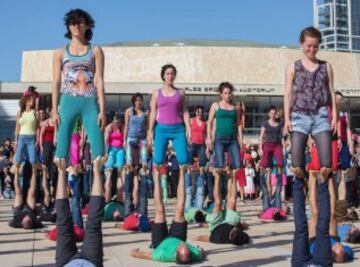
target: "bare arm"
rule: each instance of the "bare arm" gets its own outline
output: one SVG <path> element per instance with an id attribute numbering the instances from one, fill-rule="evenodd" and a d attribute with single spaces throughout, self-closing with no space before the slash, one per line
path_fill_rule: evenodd
<path id="1" fill-rule="evenodd" d="M 149 251 L 141 251 L 141 250 L 137 248 L 138 249 L 133 249 L 131 252 L 131 256 L 136 258 L 149 260 L 153 259 L 151 257 L 151 252 Z"/>
<path id="2" fill-rule="evenodd" d="M 40 149 L 43 149 L 43 134 L 44 134 L 47 123 L 47 121 L 43 123 L 42 124 L 40 128 L 39 139 L 40 146 Z"/>
<path id="3" fill-rule="evenodd" d="M 210 108 L 209 115 L 208 114 L 207 129 L 207 146 L 210 147 L 211 147 L 212 142 L 213 138 L 212 133 L 213 135 L 213 130 L 212 132 L 214 121 L 216 109 L 216 103 L 213 103 Z"/>
<path id="4" fill-rule="evenodd" d="M 338 118 L 337 120 L 338 114 L 336 104 L 336 99 L 334 91 L 334 85 L 333 72 L 331 64 L 328 63 L 327 65 L 328 77 L 328 85 L 331 98 L 332 114 L 331 128 L 333 132 L 333 134 L 336 134 L 337 130 L 337 124 Z"/>
<path id="5" fill-rule="evenodd" d="M 259 153 L 261 157 L 263 153 L 263 143 L 264 139 L 265 129 L 264 127 L 261 127 L 260 131 L 259 142 Z"/>
<path id="6" fill-rule="evenodd" d="M 151 107 L 149 118 L 149 125 L 148 134 L 147 139 L 148 137 L 148 144 L 150 148 L 152 145 L 154 129 L 155 121 L 156 121 L 157 105 L 156 106 L 157 100 L 157 90 L 153 90 L 150 105 L 150 109 Z"/>
<path id="7" fill-rule="evenodd" d="M 108 144 L 109 135 L 111 127 L 111 124 L 110 124 L 105 128 L 104 137 L 104 145 L 105 149 L 107 148 Z"/>
<path id="8" fill-rule="evenodd" d="M 197 236 L 192 240 L 197 241 L 206 242 L 210 243 L 210 236 L 208 235 L 201 235 Z"/>
<path id="9" fill-rule="evenodd" d="M 104 56 L 103 51 L 100 47 L 96 47 L 94 48 L 95 58 L 95 75 L 94 73 L 95 79 L 95 85 L 97 89 L 98 102 L 99 106 L 99 112 L 98 123 L 103 131 L 106 125 L 105 106 L 104 85 Z"/>
<path id="10" fill-rule="evenodd" d="M 59 126 L 60 120 L 58 113 L 58 103 L 59 93 L 61 85 L 61 72 L 63 55 L 63 51 L 60 47 L 60 49 L 55 50 L 53 57 L 53 73 L 52 94 L 52 119 L 56 126 Z"/>
<path id="11" fill-rule="evenodd" d="M 284 127 L 287 134 L 291 131 L 290 112 L 290 104 L 292 96 L 292 92 L 294 73 L 294 64 L 290 64 L 287 69 L 286 71 L 285 78 L 285 83 L 284 102 Z"/>
<path id="12" fill-rule="evenodd" d="M 17 145 L 17 142 L 20 130 L 20 125 L 19 121 L 20 117 L 20 111 L 17 113 L 16 120 L 15 135 L 14 133 L 15 137 L 15 145 Z M 16 146 L 15 149 L 16 151 Z"/>
<path id="13" fill-rule="evenodd" d="M 127 135 L 128 135 L 129 119 L 131 114 L 130 113 L 132 112 L 131 109 L 127 109 L 125 113 L 125 118 L 124 133 L 124 145 L 126 145 Z"/>
<path id="14" fill-rule="evenodd" d="M 186 132 L 189 140 L 187 141 L 191 142 L 191 131 L 190 120 L 190 116 L 188 111 L 188 107 L 187 100 L 185 93 L 185 90 L 181 90 L 182 101 L 183 107 L 182 109 L 183 113 L 183 118 L 186 129 Z"/>
<path id="15" fill-rule="evenodd" d="M 238 142 L 241 148 L 243 145 L 243 128 L 242 117 L 242 113 L 241 104 L 235 107 L 236 108 L 237 116 L 237 120 Z"/>

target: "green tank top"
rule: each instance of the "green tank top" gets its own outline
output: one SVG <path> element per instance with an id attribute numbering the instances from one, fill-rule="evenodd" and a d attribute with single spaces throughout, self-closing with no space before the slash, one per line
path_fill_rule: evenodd
<path id="1" fill-rule="evenodd" d="M 219 105 L 219 107 L 215 114 L 216 122 L 216 127 L 215 136 L 226 137 L 228 137 L 236 135 L 237 131 L 236 120 L 236 109 L 232 110 L 228 110 L 222 109 Z"/>

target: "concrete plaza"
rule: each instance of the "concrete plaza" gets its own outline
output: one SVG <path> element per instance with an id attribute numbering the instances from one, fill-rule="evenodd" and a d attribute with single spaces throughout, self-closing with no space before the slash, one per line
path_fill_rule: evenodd
<path id="1" fill-rule="evenodd" d="M 239 206 L 243 219 L 251 226 L 248 232 L 252 239 L 252 243 L 245 247 L 235 247 L 231 245 L 220 245 L 198 242 L 191 242 L 203 247 L 206 252 L 206 260 L 192 266 L 247 266 L 279 266 L 283 267 L 290 266 L 290 260 L 293 237 L 293 219 L 291 215 L 286 222 L 262 222 L 257 217 L 258 211 L 261 207 L 259 201 L 247 201 L 247 205 Z M 10 228 L 7 224 L 11 217 L 11 208 L 12 202 L 0 200 L 0 266 L 54 266 L 55 250 L 55 243 L 44 238 L 44 231 L 53 228 L 53 224 L 46 224 L 45 228 L 33 231 L 28 231 Z M 177 264 L 167 264 L 135 259 L 130 256 L 130 250 L 134 248 L 149 249 L 150 239 L 150 233 L 137 233 L 127 232 L 114 228 L 115 223 L 106 221 L 103 225 L 104 249 L 104 266 L 173 266 Z M 347 267 L 360 266 L 360 244 L 353 246 L 355 253 L 355 260 L 350 263 L 335 265 Z M 188 232 L 189 241 L 195 235 L 207 233 L 207 229 L 198 227 L 190 224 Z M 175 200 L 171 200 L 167 207 L 168 222 L 170 222 L 174 212 Z M 149 205 L 150 216 L 154 215 L 154 207 L 151 199 Z"/>

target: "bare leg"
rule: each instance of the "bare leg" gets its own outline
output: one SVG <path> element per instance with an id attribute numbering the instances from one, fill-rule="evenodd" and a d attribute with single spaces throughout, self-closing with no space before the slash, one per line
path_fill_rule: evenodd
<path id="1" fill-rule="evenodd" d="M 49 207 L 51 202 L 50 188 L 49 181 L 49 175 L 48 168 L 44 165 L 42 166 L 43 174 L 42 185 L 44 192 L 44 203 L 46 207 Z"/>
<path id="2" fill-rule="evenodd" d="M 30 187 L 28 191 L 27 197 L 27 201 L 26 201 L 28 205 L 31 209 L 35 209 L 36 201 L 35 194 L 36 196 L 36 189 L 37 185 L 36 180 L 37 169 L 37 165 L 35 162 L 32 167 L 32 174 L 31 178 Z"/>
<path id="3" fill-rule="evenodd" d="M 175 214 L 174 219 L 175 222 L 185 222 L 184 214 L 185 200 L 185 182 L 184 173 L 186 169 L 186 166 L 182 165 L 180 167 L 180 172 L 178 185 L 177 190 L 177 202 Z"/>
<path id="4" fill-rule="evenodd" d="M 346 200 L 346 185 L 345 180 L 349 169 L 345 169 L 347 170 L 339 170 L 341 173 L 341 178 L 338 189 L 338 196 L 339 200 Z"/>
<path id="5" fill-rule="evenodd" d="M 105 183 L 105 202 L 107 202 L 111 201 L 112 195 L 112 183 L 111 179 L 112 169 L 108 169 L 106 170 L 105 171 L 106 180 Z M 95 174 L 95 171 L 94 172 Z"/>
<path id="6" fill-rule="evenodd" d="M 221 169 L 215 169 L 214 173 L 214 206 L 213 213 L 219 213 L 221 210 L 221 188 L 220 175 Z"/>
<path id="7" fill-rule="evenodd" d="M 165 211 L 164 204 L 162 200 L 162 194 L 161 190 L 160 177 L 159 166 L 155 166 L 153 171 L 154 189 L 154 202 L 156 210 L 156 212 L 154 222 L 157 223 L 164 223 L 166 220 L 165 215 Z"/>
<path id="8" fill-rule="evenodd" d="M 21 186 L 20 188 L 19 177 L 20 165 L 17 163 L 15 163 L 14 168 L 14 184 L 15 192 L 14 207 L 18 207 L 23 204 L 23 196 Z"/>
<path id="9" fill-rule="evenodd" d="M 329 185 L 328 185 L 330 197 L 330 223 L 329 232 L 330 236 L 337 236 L 337 223 L 335 214 L 336 200 L 336 192 L 334 182 L 334 177 L 330 177 L 329 180 Z"/>
<path id="10" fill-rule="evenodd" d="M 311 213 L 309 220 L 309 237 L 315 237 L 316 235 L 316 226 L 318 218 L 318 213 L 317 192 L 317 178 L 320 172 L 316 171 L 310 171 L 309 174 L 309 202 Z"/>
<path id="11" fill-rule="evenodd" d="M 116 201 L 121 203 L 125 203 L 124 192 L 124 185 L 123 176 L 124 174 L 122 170 L 119 170 L 117 181 L 116 188 L 117 188 Z"/>
<path id="12" fill-rule="evenodd" d="M 139 177 L 137 173 L 135 176 L 134 174 L 133 181 L 133 203 L 134 207 L 137 207 L 138 206 L 139 198 Z"/>

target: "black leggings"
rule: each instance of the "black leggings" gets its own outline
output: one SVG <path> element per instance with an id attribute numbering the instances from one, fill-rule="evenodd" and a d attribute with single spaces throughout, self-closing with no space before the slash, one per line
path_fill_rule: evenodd
<path id="1" fill-rule="evenodd" d="M 308 139 L 308 135 L 300 132 L 292 132 L 291 142 L 292 162 L 292 167 L 299 167 L 305 170 L 305 149 Z M 313 136 L 316 145 L 318 150 L 319 157 L 320 163 L 320 167 L 324 167 L 331 168 L 332 164 L 332 154 L 331 137 L 331 133 L 326 131 L 327 132 L 321 132 Z"/>
<path id="2" fill-rule="evenodd" d="M 69 205 L 69 199 L 56 199 L 57 223 L 56 223 L 58 232 L 56 250 L 56 266 L 63 266 L 71 261 L 75 259 L 84 259 L 92 263 L 98 267 L 103 267 L 103 248 L 101 224 L 103 215 L 104 201 L 104 197 L 100 196 L 92 196 L 90 199 L 90 203 L 88 219 L 85 230 L 85 233 L 83 245 L 81 252 L 78 252 L 74 235 L 72 218 Z"/>

